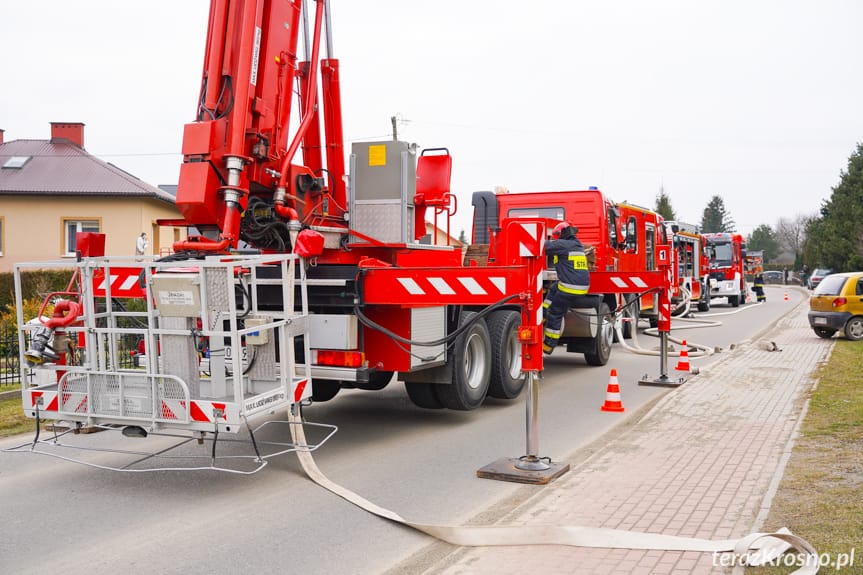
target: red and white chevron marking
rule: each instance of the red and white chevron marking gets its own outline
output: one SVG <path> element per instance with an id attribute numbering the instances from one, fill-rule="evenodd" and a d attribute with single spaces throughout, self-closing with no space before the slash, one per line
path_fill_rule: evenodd
<path id="1" fill-rule="evenodd" d="M 139 283 L 140 268 L 112 268 L 109 279 L 106 283 L 103 270 L 98 270 L 94 275 L 94 295 L 101 297 L 106 295 L 107 285 L 110 285 L 112 297 L 143 297 L 144 293 Z"/>
<path id="2" fill-rule="evenodd" d="M 610 275 L 608 278 L 614 285 L 621 289 L 634 287 L 640 289 L 646 289 L 650 287 L 650 284 L 640 277 L 636 276 L 620 276 Z"/>
<path id="3" fill-rule="evenodd" d="M 41 404 L 38 409 L 43 412 L 57 412 L 59 403 L 58 398 L 58 392 L 54 391 L 41 391 L 35 390 L 30 392 L 30 403 L 31 407 L 35 408 L 40 397 L 42 400 Z"/>
<path id="4" fill-rule="evenodd" d="M 409 277 L 396 278 L 398 282 L 410 295 L 416 296 L 429 295 L 429 294 L 450 296 L 455 295 L 506 295 L 506 277 L 475 277 L 466 275 L 451 278 L 437 277 L 425 277 L 421 278 Z"/>
<path id="5" fill-rule="evenodd" d="M 544 249 L 545 237 L 543 233 L 543 226 L 538 222 L 520 222 L 517 227 L 511 228 L 513 231 L 521 229 L 521 233 L 516 232 L 519 249 L 519 256 L 524 257 L 538 257 Z"/>
<path id="6" fill-rule="evenodd" d="M 218 419 L 219 423 L 239 423 L 239 410 L 237 405 L 220 402 L 211 402 L 195 400 L 190 402 L 190 417 L 194 422 L 207 423 L 215 423 L 217 420 L 213 413 L 217 410 L 221 410 L 222 414 Z"/>
<path id="7" fill-rule="evenodd" d="M 161 401 L 160 418 L 164 420 L 175 421 L 187 421 L 186 404 L 185 400 L 163 398 Z"/>

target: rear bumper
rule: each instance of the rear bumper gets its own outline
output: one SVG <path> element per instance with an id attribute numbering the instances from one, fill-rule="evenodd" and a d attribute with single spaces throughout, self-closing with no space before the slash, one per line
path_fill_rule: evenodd
<path id="1" fill-rule="evenodd" d="M 810 311 L 808 314 L 809 325 L 813 328 L 824 328 L 838 330 L 843 329 L 846 323 L 853 315 L 849 312 L 837 312 L 815 311 Z"/>

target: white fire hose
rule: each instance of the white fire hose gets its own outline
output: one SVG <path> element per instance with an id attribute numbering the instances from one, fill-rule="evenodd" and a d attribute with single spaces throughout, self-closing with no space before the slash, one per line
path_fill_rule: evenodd
<path id="1" fill-rule="evenodd" d="M 807 557 L 792 575 L 815 575 L 819 566 L 819 554 L 808 542 L 783 528 L 773 533 L 754 533 L 735 540 L 713 540 L 602 528 L 576 526 L 532 525 L 448 526 L 411 522 L 392 511 L 381 507 L 330 480 L 318 469 L 310 450 L 301 447 L 307 445 L 301 416 L 298 409 L 289 409 L 289 420 L 293 442 L 300 447 L 296 452 L 304 471 L 314 482 L 351 503 L 375 515 L 412 528 L 454 545 L 474 547 L 486 546 L 553 545 L 599 548 L 734 553 L 735 558 L 745 558 L 747 566 L 766 565 L 793 547 Z M 744 575 L 742 562 L 734 561 L 733 575 Z"/>

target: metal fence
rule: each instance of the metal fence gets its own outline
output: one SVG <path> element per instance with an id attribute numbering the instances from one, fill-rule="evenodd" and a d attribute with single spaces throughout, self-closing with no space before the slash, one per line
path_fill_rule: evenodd
<path id="1" fill-rule="evenodd" d="M 20 372 L 18 342 L 17 335 L 13 326 L 9 329 L 6 324 L 0 324 L 0 387 L 7 386 L 19 383 L 20 379 Z"/>
<path id="2" fill-rule="evenodd" d="M 0 321 L 0 392 L 5 387 L 10 387 L 20 382 L 21 370 L 16 326 Z M 136 355 L 139 337 L 134 335 L 123 335 L 119 340 L 119 361 L 121 369 L 128 369 L 137 367 Z"/>

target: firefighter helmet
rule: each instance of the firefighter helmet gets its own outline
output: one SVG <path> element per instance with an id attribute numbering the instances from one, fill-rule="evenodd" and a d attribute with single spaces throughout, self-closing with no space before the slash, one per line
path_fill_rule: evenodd
<path id="1" fill-rule="evenodd" d="M 573 236 L 575 236 L 577 232 L 577 228 L 573 227 L 569 222 L 563 221 L 554 227 L 551 234 L 553 239 L 567 238 Z"/>

